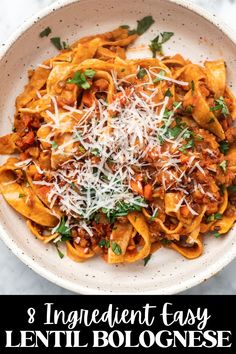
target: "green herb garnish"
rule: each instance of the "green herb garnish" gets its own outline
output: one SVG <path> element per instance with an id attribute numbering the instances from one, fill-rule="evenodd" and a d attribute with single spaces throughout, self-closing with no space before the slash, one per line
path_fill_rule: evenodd
<path id="1" fill-rule="evenodd" d="M 149 221 L 150 223 L 154 221 L 153 220 L 158 216 L 158 210 L 156 209 L 153 213 L 151 217 L 150 216 Z"/>
<path id="2" fill-rule="evenodd" d="M 52 31 L 50 27 L 46 27 L 39 35 L 41 38 L 45 37 L 49 37 L 48 36 Z"/>
<path id="3" fill-rule="evenodd" d="M 222 214 L 221 213 L 218 213 L 210 215 L 207 217 L 207 222 L 211 222 L 215 220 L 221 220 L 222 218 Z"/>
<path id="4" fill-rule="evenodd" d="M 105 239 L 101 239 L 98 243 L 98 246 L 101 248 L 109 248 L 110 246 L 110 241 Z"/>
<path id="5" fill-rule="evenodd" d="M 137 34 L 137 30 L 135 29 L 131 30 L 129 30 L 128 33 L 129 36 L 136 34 Z"/>
<path id="6" fill-rule="evenodd" d="M 153 81 L 153 83 L 155 83 L 163 81 L 164 80 L 160 77 L 156 77 Z M 165 72 L 166 71 L 162 70 L 158 73 L 158 75 L 163 76 L 165 76 Z"/>
<path id="7" fill-rule="evenodd" d="M 229 187 L 229 191 L 234 193 L 235 191 L 236 193 L 236 185 L 233 185 Z"/>
<path id="8" fill-rule="evenodd" d="M 90 78 L 95 77 L 93 76 L 97 73 L 95 71 L 91 69 L 88 69 L 83 72 L 85 73 L 81 73 L 80 71 L 75 72 L 74 76 L 66 82 L 70 84 L 75 84 L 80 87 L 84 89 L 85 90 L 90 88 L 90 85 L 88 81 L 87 82 L 87 77 Z"/>
<path id="9" fill-rule="evenodd" d="M 22 193 L 19 193 L 19 198 L 24 198 L 26 195 Z"/>
<path id="10" fill-rule="evenodd" d="M 227 162 L 228 161 L 224 160 L 219 164 L 221 165 L 219 165 L 224 172 L 225 174 L 227 167 Z"/>
<path id="11" fill-rule="evenodd" d="M 229 115 L 229 110 L 225 102 L 223 97 L 221 96 L 220 98 L 215 100 L 215 106 L 211 107 L 210 110 L 211 111 L 216 111 L 220 110 L 223 115 L 225 116 Z"/>
<path id="12" fill-rule="evenodd" d="M 97 156 L 101 155 L 100 154 L 100 153 L 99 149 L 95 148 L 94 149 L 90 149 L 92 150 L 90 151 L 92 155 Z"/>
<path id="13" fill-rule="evenodd" d="M 121 25 L 120 28 L 125 29 L 129 29 L 131 27 L 128 25 Z"/>
<path id="14" fill-rule="evenodd" d="M 150 254 L 143 259 L 144 261 L 144 266 L 146 266 L 149 261 L 150 260 L 152 255 Z"/>
<path id="15" fill-rule="evenodd" d="M 179 150 L 185 154 L 187 149 L 191 149 L 194 148 L 194 140 L 192 139 L 190 140 L 186 143 L 186 144 L 179 148 Z"/>
<path id="16" fill-rule="evenodd" d="M 122 254 L 122 250 L 120 246 L 115 242 L 112 242 L 111 248 L 114 254 L 115 253 L 116 255 L 120 255 Z"/>
<path id="17" fill-rule="evenodd" d="M 161 53 L 162 55 L 162 45 L 170 39 L 174 34 L 173 32 L 164 32 L 159 35 L 158 35 L 152 40 L 150 45 L 149 46 L 150 50 L 152 51 L 153 57 L 154 58 L 155 58 L 157 53 Z"/>
<path id="18" fill-rule="evenodd" d="M 138 79 L 143 79 L 144 77 L 145 75 L 146 77 L 147 73 L 146 69 L 142 68 L 138 71 L 137 75 Z"/>
<path id="19" fill-rule="evenodd" d="M 169 87 L 165 93 L 165 97 L 170 97 L 168 98 L 173 97 L 173 95 L 170 90 Z"/>
<path id="20" fill-rule="evenodd" d="M 60 251 L 58 244 L 59 243 L 55 243 L 55 246 L 57 251 L 60 258 L 63 259 L 64 258 L 64 254 Z"/>
<path id="21" fill-rule="evenodd" d="M 193 106 L 192 105 L 188 105 L 185 109 L 185 112 L 189 114 L 192 114 L 193 110 Z"/>
<path id="22" fill-rule="evenodd" d="M 210 124 L 215 122 L 215 119 L 213 117 L 209 119 L 208 123 Z"/>
<path id="23" fill-rule="evenodd" d="M 222 141 L 218 144 L 220 145 L 219 148 L 222 154 L 223 153 L 225 155 L 226 155 L 229 149 L 229 143 L 226 141 Z"/>
<path id="24" fill-rule="evenodd" d="M 59 146 L 55 141 L 52 141 L 51 144 L 52 149 L 56 150 Z"/>
<path id="25" fill-rule="evenodd" d="M 182 104 L 183 103 L 179 102 L 175 101 L 174 103 L 173 101 L 173 107 L 179 109 L 181 108 Z"/>
<path id="26" fill-rule="evenodd" d="M 138 22 L 137 29 L 137 34 L 140 35 L 141 35 L 146 32 L 155 21 L 154 20 L 152 16 L 147 16 L 142 19 L 138 21 L 136 22 Z"/>
<path id="27" fill-rule="evenodd" d="M 62 43 L 60 37 L 54 37 L 50 39 L 51 43 L 59 50 L 61 50 L 68 49 L 69 47 L 67 43 L 63 41 Z"/>
<path id="28" fill-rule="evenodd" d="M 171 241 L 167 239 L 162 239 L 161 242 L 163 245 L 170 245 L 171 243 Z"/>
<path id="29" fill-rule="evenodd" d="M 78 146 L 78 150 L 82 153 L 85 153 L 86 150 L 85 149 L 83 146 Z"/>
<path id="30" fill-rule="evenodd" d="M 60 225 L 56 228 L 55 232 L 56 232 L 63 236 L 68 237 L 70 238 L 71 236 L 71 232 L 70 228 L 66 225 L 66 221 L 64 217 L 62 217 L 60 223 Z"/>
<path id="31" fill-rule="evenodd" d="M 213 229 L 212 234 L 213 236 L 217 238 L 221 236 L 221 235 L 218 231 L 214 230 Z"/>
<path id="32" fill-rule="evenodd" d="M 149 29 L 151 25 L 155 22 L 152 16 L 147 16 L 143 18 L 142 19 L 137 21 L 137 28 L 132 30 L 129 30 L 128 32 L 129 37 L 130 36 L 134 34 L 142 35 L 145 32 Z M 119 26 L 122 28 L 129 29 L 130 27 L 126 25 L 122 26 Z"/>
<path id="33" fill-rule="evenodd" d="M 193 80 L 191 82 L 191 89 L 192 97 L 194 94 L 195 88 L 195 84 Z"/>
<path id="34" fill-rule="evenodd" d="M 219 187 L 220 191 L 220 193 L 223 197 L 224 195 L 224 194 L 226 187 L 224 185 L 220 185 Z"/>
<path id="35" fill-rule="evenodd" d="M 95 76 L 96 72 L 95 70 L 91 69 L 87 69 L 84 71 L 84 75 L 89 78 L 93 78 Z"/>
<path id="36" fill-rule="evenodd" d="M 130 212 L 135 211 L 141 211 L 142 207 L 142 206 L 135 204 L 134 204 L 123 202 L 119 201 L 121 202 L 118 202 L 115 208 L 113 209 L 102 208 L 102 212 L 107 215 L 106 216 L 110 222 L 110 223 L 114 223 L 117 217 L 127 216 Z M 139 203 L 146 205 L 146 204 L 143 198 L 138 198 L 140 199 L 135 200 Z"/>
<path id="37" fill-rule="evenodd" d="M 174 138 L 178 137 L 182 130 L 182 127 L 178 125 L 174 126 L 176 127 L 170 128 L 169 128 L 167 132 L 169 136 L 170 137 Z"/>

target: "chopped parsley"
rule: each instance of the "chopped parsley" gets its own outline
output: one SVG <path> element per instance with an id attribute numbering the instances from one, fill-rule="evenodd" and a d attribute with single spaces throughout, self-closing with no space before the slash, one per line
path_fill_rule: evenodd
<path id="1" fill-rule="evenodd" d="M 83 146 L 78 146 L 78 150 L 82 153 L 85 153 L 86 150 L 85 149 Z"/>
<path id="2" fill-rule="evenodd" d="M 191 149 L 194 148 L 194 140 L 192 139 L 190 140 L 186 143 L 186 144 L 179 148 L 179 150 L 185 154 L 186 154 L 187 150 L 187 149 Z"/>
<path id="3" fill-rule="evenodd" d="M 121 202 L 118 202 L 115 208 L 113 209 L 102 208 L 102 212 L 107 215 L 106 216 L 111 223 L 114 223 L 117 217 L 127 216 L 130 212 L 135 211 L 141 211 L 142 207 L 142 206 L 135 204 L 127 203 L 123 201 L 124 202 L 119 201 Z M 137 199 L 139 200 L 135 200 L 140 203 L 145 203 L 144 199 L 142 198 Z"/>
<path id="4" fill-rule="evenodd" d="M 213 229 L 212 234 L 213 236 L 217 238 L 219 238 L 221 235 L 218 231 L 214 230 Z"/>
<path id="5" fill-rule="evenodd" d="M 191 89 L 192 97 L 194 95 L 195 89 L 195 84 L 193 80 L 191 82 Z"/>
<path id="6" fill-rule="evenodd" d="M 121 25 L 120 28 L 125 29 L 129 29 L 131 27 L 128 25 Z"/>
<path id="7" fill-rule="evenodd" d="M 224 160 L 219 164 L 221 165 L 219 165 L 224 172 L 225 174 L 227 167 L 227 162 L 228 161 Z"/>
<path id="8" fill-rule="evenodd" d="M 100 153 L 99 149 L 95 148 L 93 149 L 91 149 L 91 154 L 95 156 L 99 156 L 100 154 Z"/>
<path id="9" fill-rule="evenodd" d="M 229 110 L 225 102 L 223 97 L 221 96 L 220 98 L 215 100 L 215 106 L 211 107 L 210 110 L 211 111 L 218 111 L 220 110 L 222 114 L 226 117 L 228 114 L 229 116 Z"/>
<path id="10" fill-rule="evenodd" d="M 180 108 L 182 104 L 183 103 L 179 102 L 175 101 L 174 103 L 173 101 L 173 106 L 176 108 Z"/>
<path id="11" fill-rule="evenodd" d="M 67 83 L 71 84 L 75 84 L 80 87 L 86 90 L 90 88 L 90 85 L 88 81 L 87 82 L 87 78 L 93 78 L 96 73 L 95 71 L 91 69 L 87 69 L 82 73 L 79 71 L 75 72 L 74 76 L 72 78 L 67 81 Z"/>
<path id="12" fill-rule="evenodd" d="M 58 244 L 59 243 L 55 243 L 55 246 L 57 251 L 60 258 L 63 259 L 64 258 L 64 254 L 60 251 Z"/>
<path id="13" fill-rule="evenodd" d="M 171 243 L 171 241 L 167 239 L 162 239 L 161 242 L 164 246 L 172 244 Z"/>
<path id="14" fill-rule="evenodd" d="M 152 255 L 150 254 L 143 259 L 144 261 L 144 266 L 146 266 L 149 261 L 150 260 Z"/>
<path id="15" fill-rule="evenodd" d="M 233 185 L 229 187 L 229 191 L 234 193 L 235 191 L 236 193 L 236 185 Z"/>
<path id="16" fill-rule="evenodd" d="M 182 127 L 178 125 L 174 126 L 176 127 L 169 128 L 167 132 L 169 136 L 170 137 L 175 138 L 179 136 L 179 135 L 182 131 Z"/>
<path id="17" fill-rule="evenodd" d="M 61 42 L 61 38 L 59 37 L 54 37 L 50 39 L 51 43 L 59 50 L 62 50 L 69 49 L 69 47 L 67 43 L 65 41 Z"/>
<path id="18" fill-rule="evenodd" d="M 150 45 L 149 46 L 150 50 L 152 51 L 153 57 L 154 58 L 155 58 L 157 53 L 163 54 L 162 53 L 162 45 L 170 39 L 174 34 L 173 32 L 163 32 L 159 35 L 158 35 L 152 40 Z"/>
<path id="19" fill-rule="evenodd" d="M 153 81 L 153 83 L 155 83 L 163 81 L 164 80 L 160 77 L 156 77 Z M 166 71 L 162 70 L 158 73 L 158 75 L 163 76 L 165 76 L 165 72 Z"/>
<path id="20" fill-rule="evenodd" d="M 52 31 L 50 27 L 46 27 L 42 32 L 41 31 L 39 35 L 42 39 L 44 37 L 48 37 L 48 36 Z"/>
<path id="21" fill-rule="evenodd" d="M 110 241 L 105 239 L 101 239 L 98 243 L 98 246 L 101 248 L 109 248 L 110 246 Z"/>
<path id="22" fill-rule="evenodd" d="M 145 75 L 146 77 L 147 73 L 146 69 L 142 68 L 138 71 L 137 75 L 138 79 L 143 79 L 144 77 Z"/>
<path id="23" fill-rule="evenodd" d="M 219 187 L 220 189 L 220 193 L 223 197 L 224 195 L 224 194 L 226 187 L 223 185 L 220 185 Z"/>
<path id="24" fill-rule="evenodd" d="M 152 16 L 146 16 L 140 20 L 137 21 L 137 28 L 132 30 L 129 30 L 128 33 L 129 36 L 135 34 L 141 35 L 146 32 L 155 21 L 154 20 Z M 125 25 L 121 26 L 120 27 L 125 29 L 129 29 L 129 26 Z"/>
<path id="25" fill-rule="evenodd" d="M 168 98 L 173 97 L 173 95 L 170 90 L 169 87 L 165 93 L 165 97 L 170 97 Z"/>
<path id="26" fill-rule="evenodd" d="M 55 141 L 52 141 L 51 145 L 52 149 L 56 150 L 59 146 Z"/>
<path id="27" fill-rule="evenodd" d="M 221 220 L 222 218 L 222 214 L 221 213 L 217 213 L 215 214 L 210 215 L 207 217 L 207 221 L 208 223 L 213 221 L 216 220 Z"/>
<path id="28" fill-rule="evenodd" d="M 208 123 L 210 124 L 215 122 L 215 119 L 213 117 L 209 119 Z"/>
<path id="29" fill-rule="evenodd" d="M 158 210 L 156 209 L 153 213 L 151 217 L 150 216 L 149 221 L 150 223 L 154 221 L 154 220 L 158 215 Z"/>
<path id="30" fill-rule="evenodd" d="M 22 193 L 19 193 L 19 198 L 24 198 L 26 195 Z"/>
<path id="31" fill-rule="evenodd" d="M 226 155 L 229 149 L 229 143 L 226 141 L 221 141 L 219 144 L 219 148 L 222 154 L 223 153 L 225 155 Z"/>
<path id="32" fill-rule="evenodd" d="M 70 239 L 71 239 L 71 232 L 70 228 L 66 225 L 66 221 L 64 217 L 62 217 L 61 220 L 60 225 L 56 228 L 55 232 L 60 233 L 58 234 L 62 235 L 61 241 L 64 242 Z"/>
<path id="33" fill-rule="evenodd" d="M 95 70 L 91 69 L 87 69 L 84 71 L 84 75 L 89 78 L 93 78 L 95 76 L 96 72 Z"/>
<path id="34" fill-rule="evenodd" d="M 112 242 L 111 248 L 114 254 L 115 253 L 116 255 L 120 255 L 122 254 L 122 250 L 120 246 L 115 242 Z"/>
<path id="35" fill-rule="evenodd" d="M 138 22 L 137 29 L 137 34 L 140 35 L 141 35 L 146 32 L 155 21 L 154 20 L 152 16 L 147 16 L 142 19 L 138 21 L 136 22 Z"/>
<path id="36" fill-rule="evenodd" d="M 135 29 L 131 30 L 129 30 L 128 33 L 129 36 L 136 34 L 137 34 L 137 30 Z"/>
<path id="37" fill-rule="evenodd" d="M 185 112 L 189 114 L 192 114 L 193 110 L 193 105 L 189 105 L 185 108 Z"/>

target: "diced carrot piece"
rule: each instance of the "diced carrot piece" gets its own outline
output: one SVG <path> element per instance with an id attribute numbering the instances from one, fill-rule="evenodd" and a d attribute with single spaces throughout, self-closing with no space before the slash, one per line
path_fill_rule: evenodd
<path id="1" fill-rule="evenodd" d="M 144 186 L 144 197 L 146 200 L 150 200 L 152 199 L 153 189 L 151 184 L 148 184 Z"/>
<path id="2" fill-rule="evenodd" d="M 188 217 L 190 212 L 187 206 L 183 206 L 182 208 L 181 206 L 181 215 L 184 217 Z"/>

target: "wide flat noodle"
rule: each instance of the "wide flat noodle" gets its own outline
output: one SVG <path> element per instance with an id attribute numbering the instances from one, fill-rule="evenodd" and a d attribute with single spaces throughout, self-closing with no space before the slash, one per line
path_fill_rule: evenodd
<path id="1" fill-rule="evenodd" d="M 133 212 L 129 214 L 128 214 L 127 218 L 141 237 L 142 237 L 143 241 L 143 245 L 142 246 L 140 245 L 141 250 L 136 250 L 133 252 L 127 252 L 124 257 L 124 261 L 129 263 L 134 262 L 138 260 L 143 259 L 148 255 L 149 255 L 151 249 L 150 238 L 148 227 L 144 217 L 141 213 L 137 212 Z"/>
<path id="2" fill-rule="evenodd" d="M 193 259 L 197 258 L 202 255 L 203 249 L 203 245 L 201 237 L 198 237 L 195 241 L 193 246 L 191 247 L 185 247 L 175 244 L 177 243 L 171 242 L 171 243 L 169 247 L 176 251 L 183 256 L 188 259 Z"/>
<path id="3" fill-rule="evenodd" d="M 69 242 L 71 241 L 67 241 L 66 244 L 67 254 L 69 258 L 76 262 L 83 262 L 93 257 L 96 254 L 89 248 L 88 248 L 86 253 L 83 251 L 86 251 L 82 247 L 78 245 L 74 242 L 73 245 Z"/>
<path id="4" fill-rule="evenodd" d="M 0 168 L 0 190 L 3 196 L 10 206 L 14 208 L 18 212 L 25 217 L 35 222 L 40 225 L 51 227 L 55 226 L 58 222 L 58 219 L 52 214 L 50 210 L 45 207 L 32 190 L 27 184 L 17 183 L 17 177 L 14 171 L 16 168 L 10 161 Z"/>
<path id="5" fill-rule="evenodd" d="M 193 117 L 199 125 L 205 129 L 206 129 L 213 133 L 221 139 L 225 139 L 225 134 L 223 129 L 221 125 L 216 117 L 213 112 L 211 112 L 209 107 L 206 101 L 203 97 L 200 91 L 199 85 L 197 82 L 195 85 L 195 91 L 194 96 L 196 99 L 195 104 L 193 107 L 193 111 L 192 113 Z M 186 94 L 185 99 L 188 99 L 191 94 L 192 96 L 192 91 L 189 91 L 187 95 Z"/>
<path id="6" fill-rule="evenodd" d="M 16 143 L 16 142 L 19 138 L 19 135 L 16 133 L 13 133 L 0 137 L 0 154 L 14 154 L 18 149 Z"/>
<path id="7" fill-rule="evenodd" d="M 107 262 L 110 263 L 117 263 L 124 262 L 125 260 L 125 256 L 127 253 L 127 247 L 131 237 L 132 236 L 133 228 L 132 224 L 127 220 L 127 222 L 126 223 L 122 222 L 116 222 L 114 225 L 113 230 L 110 237 L 110 247 L 108 250 L 108 255 Z M 114 243 L 118 245 L 120 245 L 119 246 L 121 250 L 121 254 L 117 255 L 113 250 L 112 247 Z"/>
<path id="8" fill-rule="evenodd" d="M 218 98 L 224 95 L 226 84 L 226 71 L 225 64 L 224 60 L 218 60 L 216 61 L 207 61 L 204 63 L 206 70 L 207 83 L 207 87 L 213 92 L 214 92 L 216 98 Z"/>

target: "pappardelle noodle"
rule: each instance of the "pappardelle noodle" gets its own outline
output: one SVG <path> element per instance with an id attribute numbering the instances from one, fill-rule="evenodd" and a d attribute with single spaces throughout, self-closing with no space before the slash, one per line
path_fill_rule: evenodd
<path id="1" fill-rule="evenodd" d="M 126 49 L 144 30 L 130 31 L 127 25 L 110 32 L 80 39 L 70 47 L 65 45 L 58 55 L 45 61 L 36 69 L 29 72 L 29 82 L 16 100 L 16 110 L 13 132 L 0 138 L 0 154 L 18 154 L 8 159 L 0 169 L 0 190 L 7 203 L 26 218 L 27 225 L 33 234 L 44 243 L 50 242 L 56 246 L 60 256 L 63 257 L 61 246 L 65 242 L 68 256 L 78 263 L 100 254 L 107 263 L 134 262 L 143 259 L 147 262 L 152 254 L 162 247 L 171 249 L 190 259 L 200 256 L 203 251 L 202 235 L 220 237 L 231 229 L 236 219 L 236 129 L 231 125 L 236 117 L 236 101 L 226 82 L 226 67 L 224 60 L 206 61 L 203 66 L 194 64 L 180 55 L 156 57 L 156 53 L 161 53 L 161 45 L 174 34 L 167 32 L 155 38 L 150 46 L 154 57 L 133 60 L 126 58 Z"/>

